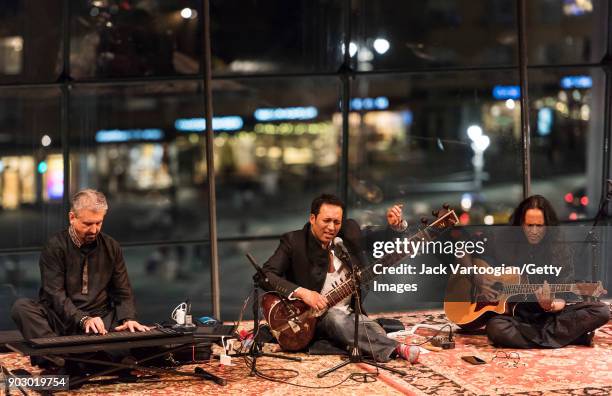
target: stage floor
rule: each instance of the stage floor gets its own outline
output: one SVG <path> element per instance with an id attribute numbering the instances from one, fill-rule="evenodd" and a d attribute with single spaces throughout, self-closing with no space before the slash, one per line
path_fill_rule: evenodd
<path id="1" fill-rule="evenodd" d="M 594 347 L 572 346 L 555 350 L 497 350 L 489 345 L 484 334 L 455 334 L 456 348 L 437 352 L 422 351 L 418 364 L 411 365 L 403 360 L 394 360 L 388 365 L 408 372 L 404 378 L 381 371 L 375 382 L 361 383 L 349 378 L 350 373 L 374 371 L 362 365 L 350 365 L 322 379 L 316 377 L 317 373 L 340 362 L 340 356 L 310 356 L 306 354 L 291 354 L 304 358 L 301 363 L 269 358 L 258 358 L 258 368 L 268 375 L 278 377 L 294 377 L 288 380 L 292 385 L 249 376 L 249 370 L 243 359 L 234 359 L 233 366 L 221 366 L 217 360 L 198 365 L 208 370 L 227 379 L 229 385 L 222 387 L 211 382 L 182 377 L 166 376 L 156 379 L 143 377 L 142 383 L 88 384 L 75 391 L 55 394 L 118 395 L 179 395 L 221 393 L 231 395 L 314 395 L 319 394 L 350 395 L 391 395 L 395 394 L 428 395 L 612 395 L 612 321 L 596 332 Z M 371 315 L 400 319 L 408 328 L 416 323 L 443 324 L 447 322 L 441 311 L 423 311 L 418 312 Z M 31 367 L 28 359 L 13 353 L 0 355 L 1 364 L 11 369 L 23 368 L 35 374 L 37 370 Z M 477 355 L 485 360 L 487 364 L 475 366 L 460 360 L 462 355 Z M 415 343 L 433 332 L 428 329 L 419 329 L 416 336 L 409 336 Z M 197 365 L 183 366 L 181 370 L 193 370 Z M 18 390 L 12 390 L 11 394 L 18 395 Z M 0 394 L 5 391 L 0 386 Z"/>

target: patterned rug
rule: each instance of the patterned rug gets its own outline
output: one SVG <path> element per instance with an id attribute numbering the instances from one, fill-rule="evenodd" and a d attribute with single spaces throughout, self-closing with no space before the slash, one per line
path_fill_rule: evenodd
<path id="1" fill-rule="evenodd" d="M 250 371 L 244 360 L 235 358 L 232 366 L 221 366 L 217 360 L 196 365 L 181 367 L 182 371 L 190 371 L 199 366 L 228 380 L 228 385 L 222 387 L 211 382 L 184 377 L 165 375 L 155 378 L 141 372 L 140 381 L 133 383 L 104 383 L 88 384 L 73 392 L 60 392 L 55 394 L 104 395 L 182 395 L 220 393 L 231 395 L 320 395 L 324 394 L 345 395 L 529 395 L 612 395 L 612 322 L 597 331 L 593 348 L 573 346 L 555 350 L 496 350 L 487 343 L 486 335 L 455 335 L 456 348 L 437 352 L 423 351 L 417 364 L 411 365 L 404 361 L 394 360 L 388 365 L 408 372 L 404 378 L 381 371 L 374 382 L 358 382 L 348 377 L 352 372 L 375 372 L 371 367 L 364 365 L 350 365 L 322 379 L 316 377 L 317 373 L 342 361 L 339 356 L 310 356 L 306 354 L 291 354 L 303 358 L 302 363 L 269 358 L 258 358 L 258 368 L 267 375 L 285 379 L 292 384 L 275 382 L 261 378 L 248 376 Z M 372 315 L 400 319 L 408 328 L 415 324 L 446 324 L 445 316 L 439 311 L 418 312 Z M 39 372 L 30 366 L 28 359 L 13 353 L 0 355 L 0 363 L 11 370 L 22 368 L 34 374 Z M 470 365 L 459 358 L 464 355 L 476 355 L 488 362 L 483 365 Z M 432 334 L 434 330 L 418 329 L 417 335 L 408 337 L 407 341 L 417 342 Z M 21 394 L 16 390 L 11 390 L 12 395 Z M 5 391 L 0 386 L 0 396 Z"/>
<path id="2" fill-rule="evenodd" d="M 612 394 L 612 321 L 596 331 L 594 347 L 570 346 L 560 349 L 544 350 L 536 349 L 526 350 L 496 349 L 488 344 L 486 335 L 455 335 L 456 349 L 425 353 L 420 356 L 420 365 L 413 366 L 418 372 L 404 378 L 409 390 L 418 395 L 608 395 Z M 417 323 L 440 324 L 447 323 L 444 314 L 440 312 L 418 312 L 410 315 L 390 314 L 401 320 L 407 328 Z M 474 355 L 486 360 L 486 365 L 472 365 L 460 359 L 465 355 Z M 416 333 L 424 336 L 432 334 L 434 330 L 420 329 Z M 418 342 L 423 337 L 412 337 L 406 341 Z"/>

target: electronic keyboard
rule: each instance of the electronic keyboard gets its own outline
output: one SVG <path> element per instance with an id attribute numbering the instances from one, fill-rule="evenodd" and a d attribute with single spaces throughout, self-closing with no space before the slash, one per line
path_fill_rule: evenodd
<path id="1" fill-rule="evenodd" d="M 154 338 L 182 336 L 188 334 L 192 334 L 192 332 L 187 332 L 171 328 L 156 328 L 145 332 L 132 332 L 128 331 L 114 332 L 109 332 L 103 335 L 93 333 L 65 336 L 59 336 L 29 339 L 28 341 L 32 347 L 37 348 L 61 346 L 67 346 L 113 342 L 132 341 Z"/>

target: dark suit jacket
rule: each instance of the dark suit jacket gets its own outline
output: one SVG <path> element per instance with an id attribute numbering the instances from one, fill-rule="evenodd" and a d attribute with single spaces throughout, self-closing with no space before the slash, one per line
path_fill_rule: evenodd
<path id="1" fill-rule="evenodd" d="M 292 231 L 281 236 L 280 242 L 274 254 L 264 263 L 263 268 L 269 280 L 268 288 L 287 297 L 300 286 L 318 292 L 322 289 L 327 274 L 328 262 L 328 253 L 315 238 L 310 229 L 310 224 L 308 223 L 300 230 Z M 366 241 L 357 222 L 351 219 L 347 219 L 343 222 L 338 236 L 341 237 L 351 257 L 352 264 L 361 268 L 365 266 L 367 261 L 363 254 Z M 390 236 L 387 229 L 381 236 L 386 237 Z M 354 307 L 353 300 L 350 305 Z"/>

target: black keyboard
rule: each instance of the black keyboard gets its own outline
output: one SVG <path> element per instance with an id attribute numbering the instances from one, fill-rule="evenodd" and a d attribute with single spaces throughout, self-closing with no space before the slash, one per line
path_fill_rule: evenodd
<path id="1" fill-rule="evenodd" d="M 93 344 L 110 342 L 133 341 L 153 338 L 182 336 L 187 333 L 169 328 L 159 328 L 144 332 L 131 332 L 127 331 L 117 332 L 110 332 L 104 335 L 94 334 L 96 333 L 66 336 L 61 336 L 42 338 L 29 339 L 29 343 L 36 348 L 62 346 L 68 346 L 88 344 Z"/>

